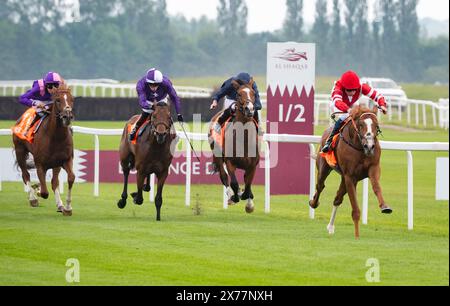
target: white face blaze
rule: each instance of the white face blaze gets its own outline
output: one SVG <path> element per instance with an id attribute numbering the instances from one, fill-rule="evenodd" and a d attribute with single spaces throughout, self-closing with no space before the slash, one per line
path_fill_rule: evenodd
<path id="1" fill-rule="evenodd" d="M 69 106 L 67 100 L 67 94 L 64 94 L 64 99 L 65 107 L 63 108 L 69 108 Z"/>
<path id="2" fill-rule="evenodd" d="M 365 135 L 365 137 L 367 141 L 367 145 L 370 147 L 372 147 L 374 144 L 374 136 L 375 134 L 373 130 L 373 123 L 372 119 L 368 118 L 369 119 L 365 119 L 364 121 L 367 127 L 367 131 Z"/>
<path id="3" fill-rule="evenodd" d="M 249 88 L 246 88 L 242 90 L 247 94 L 247 101 L 251 101 L 250 90 Z M 250 111 L 253 111 L 254 110 L 254 106 L 252 102 L 249 102 L 248 105 L 248 109 L 249 107 Z"/>

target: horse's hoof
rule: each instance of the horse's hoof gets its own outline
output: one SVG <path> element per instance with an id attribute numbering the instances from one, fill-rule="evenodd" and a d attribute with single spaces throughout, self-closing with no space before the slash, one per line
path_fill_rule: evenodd
<path id="1" fill-rule="evenodd" d="M 235 204 L 239 202 L 240 200 L 239 196 L 237 195 L 233 195 L 231 198 L 231 202 L 232 200 Z"/>
<path id="2" fill-rule="evenodd" d="M 38 193 L 38 196 L 42 197 L 44 199 L 48 199 L 49 195 L 49 193 Z"/>
<path id="3" fill-rule="evenodd" d="M 137 192 L 134 192 L 130 194 L 132 198 L 135 198 L 137 196 Z"/>
<path id="4" fill-rule="evenodd" d="M 35 200 L 30 200 L 29 203 L 30 201 L 30 206 L 33 207 L 38 207 L 39 205 L 39 203 L 37 199 Z"/>
<path id="5" fill-rule="evenodd" d="M 123 209 L 126 205 L 126 199 L 120 199 L 117 204 L 118 208 Z"/>
<path id="6" fill-rule="evenodd" d="M 384 214 L 391 214 L 393 211 L 390 207 L 386 206 L 381 208 L 381 212 Z"/>
<path id="7" fill-rule="evenodd" d="M 249 214 L 254 212 L 255 207 L 253 204 L 252 206 L 246 205 L 245 208 L 246 213 L 250 213 Z"/>
<path id="8" fill-rule="evenodd" d="M 72 216 L 72 209 L 68 209 L 70 210 L 63 208 L 62 207 L 62 212 L 63 216 Z"/>
<path id="9" fill-rule="evenodd" d="M 142 198 L 140 199 L 134 198 L 133 201 L 134 204 L 138 205 L 142 205 L 143 203 L 143 199 Z"/>
<path id="10" fill-rule="evenodd" d="M 63 211 L 63 206 L 57 206 L 57 211 L 55 212 L 62 213 Z"/>
<path id="11" fill-rule="evenodd" d="M 314 202 L 315 201 L 311 200 L 309 202 L 309 206 L 314 209 L 316 209 L 319 205 L 318 201 L 315 205 Z"/>
<path id="12" fill-rule="evenodd" d="M 151 188 L 150 185 L 144 185 L 143 190 L 145 192 L 150 192 Z"/>
<path id="13" fill-rule="evenodd" d="M 330 235 L 334 235 L 335 231 L 335 227 L 334 225 L 330 225 L 330 223 L 327 227 L 328 232 Z"/>

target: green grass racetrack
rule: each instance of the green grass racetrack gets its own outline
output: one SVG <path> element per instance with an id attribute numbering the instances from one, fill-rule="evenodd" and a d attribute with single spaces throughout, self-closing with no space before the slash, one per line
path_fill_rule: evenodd
<path id="1" fill-rule="evenodd" d="M 264 187 L 255 187 L 255 213 L 246 215 L 243 202 L 226 210 L 222 210 L 222 188 L 219 184 L 212 186 L 192 185 L 192 207 L 184 206 L 184 186 L 165 186 L 161 222 L 155 222 L 155 206 L 148 201 L 148 195 L 143 206 L 136 206 L 129 200 L 126 209 L 119 210 L 116 205 L 121 193 L 121 184 L 101 184 L 99 198 L 92 196 L 92 184 L 76 184 L 74 188 L 72 217 L 64 217 L 56 212 L 53 194 L 37 208 L 30 208 L 22 184 L 3 182 L 0 194 L 0 285 L 72 285 L 66 282 L 66 259 L 78 258 L 80 266 L 80 285 L 413 285 L 449 285 L 449 201 L 435 201 L 435 159 L 449 153 L 414 152 L 414 231 L 407 230 L 407 164 L 405 152 L 384 151 L 382 155 L 382 185 L 385 198 L 394 210 L 393 215 L 382 215 L 378 210 L 375 196 L 369 192 L 369 225 L 361 225 L 361 240 L 354 239 L 349 201 L 347 196 L 338 212 L 335 236 L 329 236 L 326 228 L 331 212 L 331 204 L 338 186 L 339 178 L 336 173 L 330 175 L 314 220 L 308 218 L 308 196 L 271 196 L 271 214 L 264 214 Z M 401 131 L 384 127 L 384 140 L 401 141 L 448 141 L 448 131 Z M 370 257 L 378 259 L 380 264 L 380 283 L 366 282 L 367 261 Z M 101 137 L 102 148 L 117 148 L 117 138 Z M 87 148 L 92 142 L 92 138 L 80 139 L 78 144 Z M 0 146 L 9 146 L 9 139 L 0 136 Z M 194 206 L 200 207 L 200 215 L 194 214 Z M 0 128 L 5 128 L 10 122 L 0 122 Z M 361 201 L 361 185 L 357 196 Z M 318 127 L 316 135 L 324 128 Z"/>

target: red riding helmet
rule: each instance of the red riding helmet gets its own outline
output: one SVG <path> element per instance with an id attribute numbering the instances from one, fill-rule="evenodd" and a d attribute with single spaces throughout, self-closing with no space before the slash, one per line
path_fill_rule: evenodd
<path id="1" fill-rule="evenodd" d="M 342 85 L 345 89 L 349 89 L 349 90 L 353 89 L 357 89 L 361 87 L 360 80 L 357 74 L 354 72 L 350 70 L 350 71 L 345 72 L 341 77 L 340 81 Z"/>

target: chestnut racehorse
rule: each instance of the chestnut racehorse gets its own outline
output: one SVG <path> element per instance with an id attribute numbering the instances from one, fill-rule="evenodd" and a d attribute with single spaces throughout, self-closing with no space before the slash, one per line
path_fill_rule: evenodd
<path id="1" fill-rule="evenodd" d="M 35 134 L 32 144 L 13 135 L 13 140 L 17 163 L 21 170 L 23 182 L 27 185 L 30 205 L 34 207 L 38 206 L 38 200 L 37 196 L 47 199 L 49 195 L 46 184 L 46 171 L 52 168 L 53 172 L 51 183 L 55 196 L 57 211 L 61 212 L 65 215 L 72 215 L 72 188 L 75 178 L 73 171 L 73 157 L 74 155 L 72 133 L 70 129 L 70 125 L 73 119 L 73 111 L 74 99 L 70 90 L 65 83 L 61 83 L 58 88 L 50 89 L 52 103 L 47 110 L 48 114 Z M 66 206 L 63 205 L 58 187 L 59 183 L 58 176 L 62 168 L 67 172 L 68 178 L 68 190 Z M 30 179 L 30 175 L 28 171 L 30 167 L 27 163 L 28 154 L 32 153 L 40 184 L 40 192 L 38 192 L 31 186 Z"/>
<path id="2" fill-rule="evenodd" d="M 381 149 L 377 137 L 380 132 L 377 115 L 377 107 L 371 110 L 364 106 L 357 106 L 352 109 L 347 122 L 340 132 L 335 149 L 335 154 L 337 162 L 336 167 L 330 167 L 325 158 L 318 154 L 316 164 L 318 171 L 316 190 L 314 197 L 309 203 L 311 207 L 315 209 L 319 206 L 319 197 L 325 186 L 325 181 L 332 170 L 336 170 L 341 176 L 341 182 L 334 201 L 333 211 L 330 222 L 327 227 L 330 234 L 334 234 L 334 223 L 338 206 L 343 202 L 344 195 L 348 193 L 352 208 L 352 217 L 355 228 L 355 237 L 359 239 L 359 229 L 360 211 L 357 200 L 356 193 L 356 186 L 359 181 L 368 177 L 372 183 L 373 190 L 376 195 L 382 213 L 388 214 L 392 213 L 392 209 L 387 205 L 383 197 L 381 187 L 379 182 L 380 178 L 380 163 Z M 327 129 L 323 134 L 321 144 L 322 148 L 331 130 Z"/>
<path id="3" fill-rule="evenodd" d="M 224 132 L 223 131 L 224 138 L 223 145 L 214 140 L 212 127 L 222 113 L 221 111 L 213 117 L 211 126 L 208 134 L 210 145 L 214 155 L 213 162 L 215 169 L 219 173 L 222 184 L 227 188 L 228 201 L 229 205 L 237 203 L 241 200 L 248 200 L 245 209 L 248 214 L 254 211 L 253 195 L 251 187 L 255 174 L 257 166 L 260 160 L 259 150 L 257 125 L 253 118 L 254 113 L 255 93 L 253 87 L 253 78 L 248 84 L 240 83 L 237 81 L 231 81 L 237 91 L 236 112 L 234 118 L 223 126 Z M 244 169 L 245 190 L 240 194 L 239 184 L 236 175 L 236 169 Z M 228 184 L 228 176 L 230 177 L 232 183 Z M 225 172 L 224 165 L 226 166 L 227 173 Z"/>
<path id="4" fill-rule="evenodd" d="M 172 134 L 173 123 L 171 118 L 169 105 L 163 102 L 161 102 L 156 105 L 151 117 L 149 125 L 137 140 L 136 144 L 130 143 L 129 138 L 128 125 L 133 124 L 138 120 L 139 116 L 134 116 L 127 122 L 122 135 L 119 152 L 121 166 L 123 170 L 124 180 L 123 192 L 120 199 L 117 204 L 119 208 L 123 209 L 126 205 L 128 180 L 130 170 L 134 168 L 137 170 L 137 192 L 131 194 L 134 203 L 141 206 L 143 202 L 143 191 L 150 191 L 149 180 L 150 175 L 154 173 L 158 179 L 158 184 L 157 193 L 155 197 L 155 204 L 157 212 L 156 220 L 160 222 L 160 212 L 162 204 L 162 193 L 164 184 L 167 178 L 170 165 L 173 157 L 172 153 L 176 144 L 175 138 L 177 134 Z M 145 179 L 147 179 L 147 184 L 144 186 Z"/>

